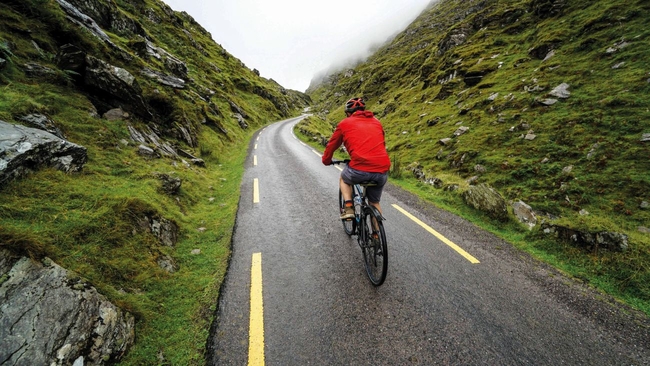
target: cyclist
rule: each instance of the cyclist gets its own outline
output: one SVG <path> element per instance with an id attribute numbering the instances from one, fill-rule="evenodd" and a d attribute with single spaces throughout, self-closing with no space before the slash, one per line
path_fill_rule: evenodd
<path id="1" fill-rule="evenodd" d="M 389 168 L 391 163 L 385 146 L 384 131 L 380 121 L 374 116 L 373 112 L 365 110 L 365 103 L 363 99 L 356 97 L 346 102 L 345 107 L 346 118 L 339 122 L 325 149 L 322 159 L 323 165 L 331 165 L 333 152 L 343 144 L 350 156 L 350 162 L 343 170 L 340 177 L 340 189 L 345 201 L 345 210 L 341 215 L 341 219 L 354 219 L 354 211 L 352 199 L 352 185 L 366 181 L 375 181 L 378 185 L 367 187 L 366 192 L 369 204 L 377 208 L 381 214 L 380 200 L 384 186 L 387 181 Z"/>

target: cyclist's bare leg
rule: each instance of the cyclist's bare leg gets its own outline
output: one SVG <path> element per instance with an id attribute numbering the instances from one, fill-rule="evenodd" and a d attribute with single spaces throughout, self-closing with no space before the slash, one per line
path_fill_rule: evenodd
<path id="1" fill-rule="evenodd" d="M 381 207 L 379 202 L 368 202 L 371 206 L 375 207 L 379 212 L 379 213 L 383 215 L 382 212 Z M 379 227 L 375 218 L 373 216 L 373 226 L 375 231 L 379 231 Z"/>
<path id="2" fill-rule="evenodd" d="M 341 177 L 340 180 L 340 189 L 343 197 L 345 201 L 350 201 L 352 200 L 352 196 L 353 190 L 352 186 L 345 183 Z"/>

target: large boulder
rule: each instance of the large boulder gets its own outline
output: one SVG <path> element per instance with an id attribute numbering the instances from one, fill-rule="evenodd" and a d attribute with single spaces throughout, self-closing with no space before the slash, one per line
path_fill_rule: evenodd
<path id="1" fill-rule="evenodd" d="M 463 198 L 468 205 L 476 209 L 487 213 L 491 217 L 500 221 L 508 221 L 508 215 L 507 204 L 504 198 L 493 188 L 486 184 L 480 184 L 476 186 L 470 186 L 463 194 Z"/>
<path id="2" fill-rule="evenodd" d="M 82 146 L 75 144 L 42 130 L 8 123 L 0 120 L 0 187 L 9 181 L 26 175 L 39 167 L 52 166 L 67 172 L 78 171 L 82 169 L 87 160 L 87 149 Z"/>
<path id="3" fill-rule="evenodd" d="M 77 276 L 49 260 L 35 261 L 29 258 L 17 256 L 6 250 L 0 249 L 0 338 L 0 365 L 103 365 L 118 362 L 134 341 L 134 317 L 118 308 Z"/>

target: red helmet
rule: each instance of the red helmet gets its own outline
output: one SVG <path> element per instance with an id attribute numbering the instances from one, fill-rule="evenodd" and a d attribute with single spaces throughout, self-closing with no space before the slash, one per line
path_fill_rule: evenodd
<path id="1" fill-rule="evenodd" d="M 348 113 L 353 113 L 358 110 L 365 110 L 365 103 L 363 99 L 359 97 L 355 98 L 353 98 L 346 102 L 345 108 L 345 112 Z"/>

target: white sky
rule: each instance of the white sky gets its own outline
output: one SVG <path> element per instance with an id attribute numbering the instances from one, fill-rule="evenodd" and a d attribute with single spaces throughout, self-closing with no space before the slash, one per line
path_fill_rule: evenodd
<path id="1" fill-rule="evenodd" d="M 430 0 L 360 0 L 354 1 L 332 0 L 173 0 L 162 0 L 175 10 L 187 12 L 212 35 L 213 39 L 250 68 L 259 70 L 263 77 L 273 79 L 286 88 L 305 92 L 314 76 L 333 66 L 342 64 L 348 60 L 367 56 L 368 49 L 402 30 L 422 12 Z"/>

